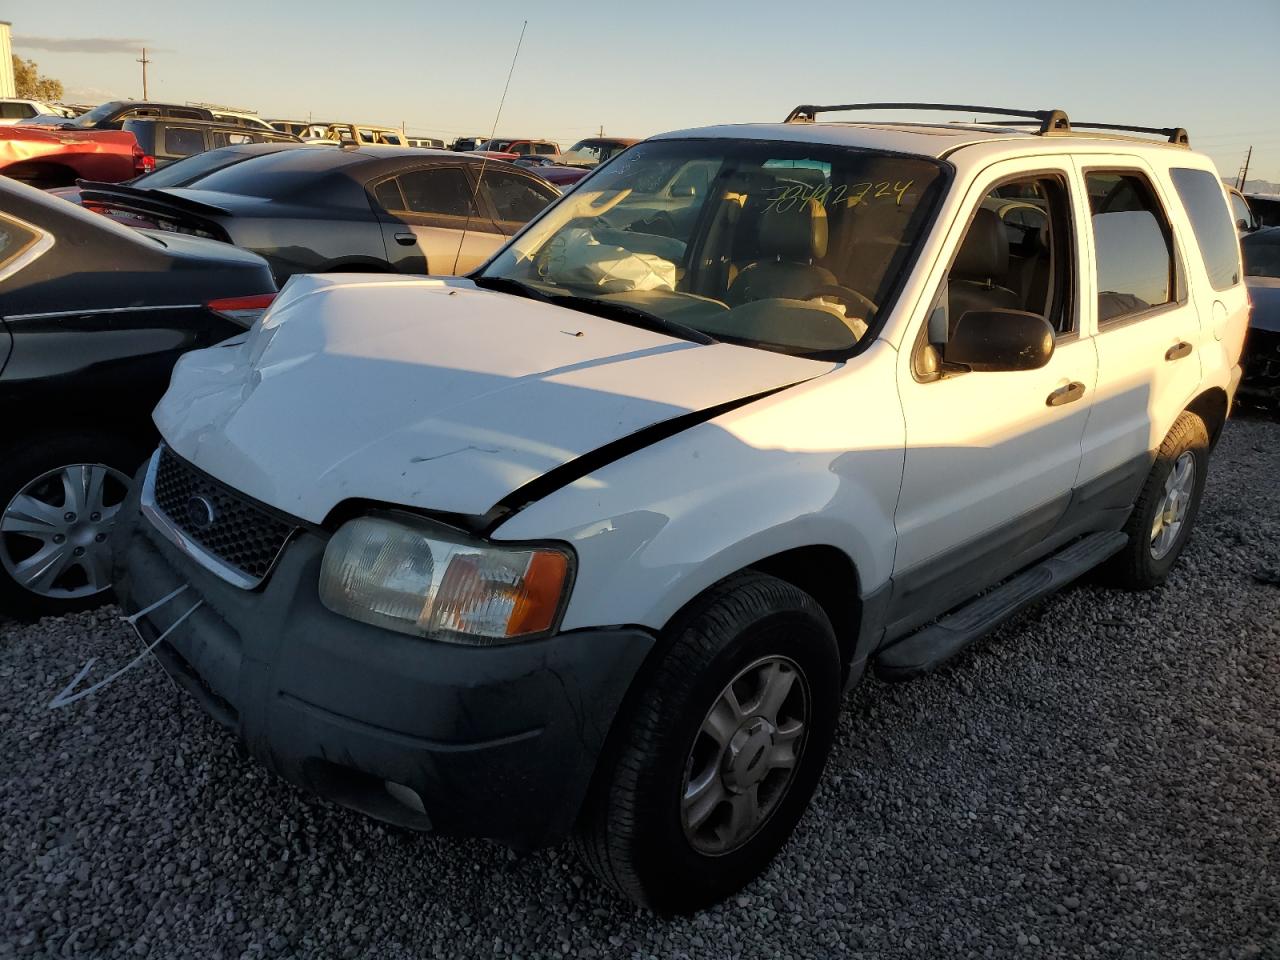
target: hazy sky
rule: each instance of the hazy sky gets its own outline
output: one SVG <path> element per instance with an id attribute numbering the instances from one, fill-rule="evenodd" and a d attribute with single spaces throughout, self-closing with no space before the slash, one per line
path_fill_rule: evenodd
<path id="1" fill-rule="evenodd" d="M 13 21 L 14 50 L 64 82 L 72 102 L 141 96 L 139 49 L 148 46 L 152 98 L 246 106 L 271 117 L 349 120 L 407 126 L 410 132 L 449 137 L 489 133 L 523 19 L 529 23 L 498 133 L 553 138 L 565 145 L 599 130 L 629 137 L 707 123 L 781 119 L 796 103 L 890 100 L 952 101 L 1066 110 L 1072 118 L 1189 128 L 1193 146 L 1210 154 L 1224 175 L 1234 176 L 1250 143 L 1255 149 L 1249 176 L 1280 182 L 1280 119 L 1276 51 L 1280 28 L 1280 0 L 1239 0 L 1222 4 L 1193 0 L 1023 0 L 907 0 L 903 2 L 780 2 L 485 0 L 466 2 L 223 0 L 217 3 L 79 0 L 0 0 L 0 18 Z"/>

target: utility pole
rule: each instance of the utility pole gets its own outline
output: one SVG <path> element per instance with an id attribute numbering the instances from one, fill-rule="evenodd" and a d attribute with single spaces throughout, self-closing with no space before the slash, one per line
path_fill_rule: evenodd
<path id="1" fill-rule="evenodd" d="M 600 125 L 599 130 L 598 136 L 602 137 L 604 136 L 603 129 L 603 125 Z"/>
<path id="2" fill-rule="evenodd" d="M 148 64 L 152 62 L 146 55 L 146 47 L 142 48 L 142 57 L 136 60 L 142 65 L 142 76 L 143 98 L 144 102 L 149 99 L 148 92 L 147 69 Z"/>
<path id="3" fill-rule="evenodd" d="M 1243 193 L 1247 179 L 1248 168 L 1250 164 L 1252 149 L 1250 144 L 1237 187 L 1237 189 Z"/>

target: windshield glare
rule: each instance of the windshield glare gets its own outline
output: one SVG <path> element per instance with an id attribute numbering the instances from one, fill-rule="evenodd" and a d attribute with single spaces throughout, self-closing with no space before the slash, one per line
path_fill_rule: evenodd
<path id="1" fill-rule="evenodd" d="M 793 354 L 821 357 L 848 353 L 865 336 L 921 239 L 941 183 L 942 165 L 928 159 L 821 145 L 723 140 L 676 140 L 641 143 L 593 175 L 521 234 L 481 274 L 517 280 L 549 295 L 565 294 L 633 308 L 694 328 L 717 339 Z"/>
<path id="2" fill-rule="evenodd" d="M 588 167 L 597 166 L 614 153 L 619 151 L 606 145 L 595 143 L 589 143 L 584 141 L 571 146 L 561 157 L 561 164 Z"/>
<path id="3" fill-rule="evenodd" d="M 118 108 L 120 101 L 109 101 L 93 108 L 75 119 L 72 124 L 79 127 L 90 126 L 95 123 L 106 118 Z"/>

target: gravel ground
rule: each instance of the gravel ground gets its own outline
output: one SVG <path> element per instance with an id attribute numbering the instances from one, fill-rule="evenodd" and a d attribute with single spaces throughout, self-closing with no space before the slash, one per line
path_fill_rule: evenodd
<path id="1" fill-rule="evenodd" d="M 1038 607 L 936 676 L 895 687 L 868 681 L 850 696 L 828 775 L 797 835 L 765 876 L 729 902 L 695 917 L 661 920 L 610 898 L 564 848 L 519 858 L 490 843 L 435 839 L 390 829 L 302 794 L 238 756 L 228 739 L 151 664 L 65 710 L 45 707 L 90 655 L 123 664 L 139 647 L 112 609 L 25 626 L 0 624 L 0 755 L 3 759 L 0 956 L 410 958 L 447 956 L 604 957 L 1280 957 L 1280 496 L 1280 423 L 1233 420 L 1216 455 L 1197 534 L 1167 586 L 1135 596 L 1082 585 Z"/>

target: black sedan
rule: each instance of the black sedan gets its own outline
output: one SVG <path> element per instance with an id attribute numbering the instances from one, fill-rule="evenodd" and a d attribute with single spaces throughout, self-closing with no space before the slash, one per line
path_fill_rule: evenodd
<path id="1" fill-rule="evenodd" d="M 156 190 L 175 187 L 186 187 L 214 172 L 251 158 L 302 147 L 302 143 L 286 141 L 272 141 L 240 144 L 218 148 L 190 156 L 120 184 L 108 185 L 81 181 L 88 186 L 127 186 L 139 189 Z M 82 203 L 81 185 L 48 189 L 49 194 L 77 203 Z M 90 204 L 86 208 L 101 212 L 108 212 L 106 208 Z M 138 226 L 147 225 L 139 221 Z"/>
<path id="2" fill-rule="evenodd" d="M 186 236 L 131 229 L 0 176 L 0 411 L 0 611 L 21 616 L 75 609 L 100 602 L 108 588 L 112 524 L 134 471 L 156 442 L 149 414 L 168 385 L 172 365 L 183 351 L 213 345 L 241 331 L 266 307 L 277 288 L 262 258 L 227 245 Z"/>
<path id="3" fill-rule="evenodd" d="M 146 184 L 81 184 L 81 202 L 128 223 L 223 240 L 256 252 L 267 258 L 279 283 L 295 273 L 354 271 L 449 274 L 467 273 L 485 261 L 506 239 L 560 195 L 556 189 L 537 176 L 511 164 L 453 152 L 408 147 L 315 145 L 251 158 L 214 171 L 180 187 L 148 188 Z"/>
<path id="4" fill-rule="evenodd" d="M 1250 326 L 1245 348 L 1245 369 L 1240 391 L 1243 397 L 1275 409 L 1280 409 L 1280 226 L 1262 228 L 1243 237 L 1241 243 L 1244 258 L 1246 278 L 1251 304 Z"/>

